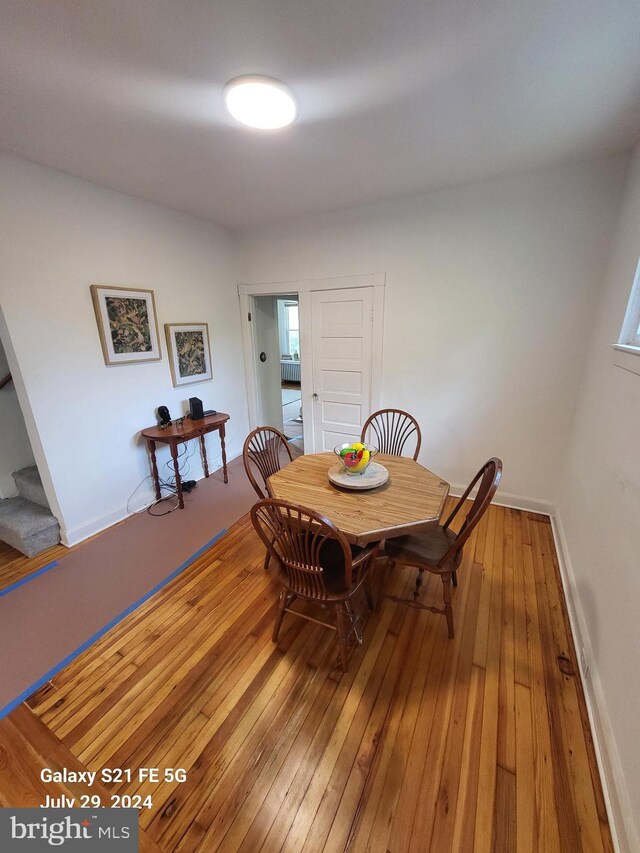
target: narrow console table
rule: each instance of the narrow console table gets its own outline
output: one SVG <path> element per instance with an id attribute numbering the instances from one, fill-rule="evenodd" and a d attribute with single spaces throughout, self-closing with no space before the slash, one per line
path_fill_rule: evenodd
<path id="1" fill-rule="evenodd" d="M 208 433 L 218 431 L 220 436 L 224 483 L 228 483 L 225 441 L 225 425 L 230 416 L 224 413 L 219 412 L 214 415 L 207 416 L 198 420 L 192 420 L 185 418 L 182 426 L 178 426 L 174 423 L 164 428 L 157 425 L 143 430 L 141 434 L 146 440 L 151 459 L 156 495 L 158 501 L 161 496 L 159 477 L 155 452 L 157 442 L 169 445 L 174 467 L 177 494 L 180 508 L 184 508 L 182 485 L 179 471 L 178 450 L 178 445 L 194 438 L 200 439 L 205 477 L 209 477 L 209 473 L 204 436 Z"/>

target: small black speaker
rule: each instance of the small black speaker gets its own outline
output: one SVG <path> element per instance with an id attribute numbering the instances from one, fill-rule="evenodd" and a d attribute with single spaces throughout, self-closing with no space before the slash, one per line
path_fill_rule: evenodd
<path id="1" fill-rule="evenodd" d="M 191 397 L 193 398 L 189 398 L 189 403 L 190 407 L 189 412 L 190 418 L 193 420 L 198 420 L 204 418 L 203 405 L 202 400 L 196 397 Z"/>

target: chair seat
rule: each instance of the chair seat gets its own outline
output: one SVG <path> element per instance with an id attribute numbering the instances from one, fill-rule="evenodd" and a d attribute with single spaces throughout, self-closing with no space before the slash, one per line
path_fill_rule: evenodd
<path id="1" fill-rule="evenodd" d="M 277 643 L 285 614 L 292 614 L 334 628 L 337 632 L 342 670 L 348 672 L 349 642 L 353 633 L 358 643 L 362 642 L 362 636 L 358 631 L 359 618 L 351 598 L 357 593 L 363 593 L 369 608 L 373 610 L 373 603 L 367 585 L 367 574 L 380 543 L 371 544 L 362 549 L 351 547 L 344 534 L 332 522 L 313 510 L 274 498 L 261 499 L 251 509 L 252 524 L 278 566 L 278 577 L 282 584 L 272 638 Z M 333 611 L 335 627 L 291 607 L 298 598 L 320 605 Z"/>
<path id="2" fill-rule="evenodd" d="M 414 592 L 410 600 L 387 596 L 395 601 L 404 601 L 412 606 L 445 614 L 450 639 L 455 637 L 451 593 L 451 585 L 457 586 L 457 572 L 462 560 L 463 548 L 471 533 L 486 511 L 500 482 L 502 474 L 502 461 L 496 457 L 492 457 L 482 467 L 460 498 L 443 526 L 431 527 L 418 534 L 403 536 L 385 540 L 385 550 L 391 566 L 397 563 L 417 568 L 417 574 Z M 442 583 L 444 604 L 444 610 L 418 602 L 425 570 L 439 575 Z M 450 526 L 477 485 L 477 492 L 457 534 L 451 531 Z"/>
<path id="3" fill-rule="evenodd" d="M 328 594 L 326 601 L 340 600 L 353 594 L 361 584 L 355 580 L 349 593 L 345 587 L 345 579 L 344 554 L 340 543 L 334 539 L 327 539 L 323 544 L 320 555 L 320 560 L 323 570 L 325 588 Z M 362 555 L 371 551 L 374 546 L 361 547 L 350 545 L 354 565 Z M 279 572 L 280 580 L 287 586 L 287 575 L 284 569 L 280 568 Z"/>
<path id="4" fill-rule="evenodd" d="M 456 539 L 456 534 L 451 531 L 440 526 L 434 526 L 419 533 L 392 538 L 385 541 L 385 552 L 390 558 L 400 560 L 406 563 L 418 566 L 422 564 L 437 570 L 437 565 Z M 458 549 L 453 566 L 443 566 L 441 571 L 445 572 L 455 570 L 459 564 L 462 556 L 462 550 Z"/>

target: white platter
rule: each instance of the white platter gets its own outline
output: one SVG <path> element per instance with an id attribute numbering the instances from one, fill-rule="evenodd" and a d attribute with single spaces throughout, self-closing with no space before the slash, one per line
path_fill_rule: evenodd
<path id="1" fill-rule="evenodd" d="M 342 463 L 335 463 L 328 471 L 328 475 L 329 479 L 333 484 L 343 488 L 355 490 L 364 490 L 376 488 L 386 483 L 389 477 L 389 472 L 384 466 L 374 461 L 372 461 L 363 474 L 347 474 Z"/>

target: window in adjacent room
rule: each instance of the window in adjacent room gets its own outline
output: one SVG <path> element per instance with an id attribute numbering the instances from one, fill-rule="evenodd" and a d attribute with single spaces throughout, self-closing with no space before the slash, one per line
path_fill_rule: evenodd
<path id="1" fill-rule="evenodd" d="M 300 352 L 299 337 L 299 322 L 298 303 L 286 304 L 285 309 L 287 319 L 288 353 L 294 356 Z"/>
<path id="2" fill-rule="evenodd" d="M 639 263 L 618 342 L 613 345 L 614 364 L 630 372 L 640 375 L 640 261 Z"/>
<path id="3" fill-rule="evenodd" d="M 300 339 L 299 322 L 298 301 L 290 297 L 278 300 L 278 323 L 281 351 L 283 356 L 291 356 L 292 359 L 298 359 L 300 351 Z"/>
<path id="4" fill-rule="evenodd" d="M 619 340 L 619 345 L 640 348 L 640 263 L 639 263 L 629 301 Z"/>

